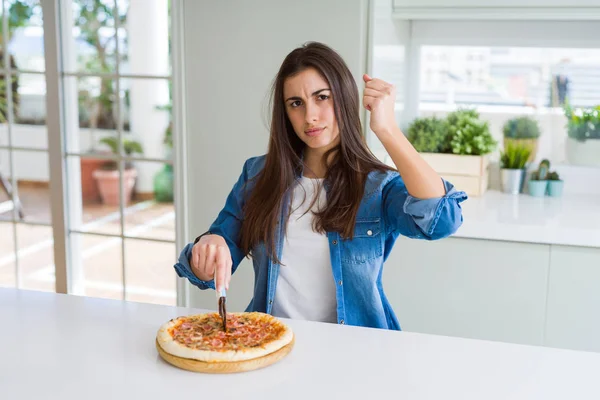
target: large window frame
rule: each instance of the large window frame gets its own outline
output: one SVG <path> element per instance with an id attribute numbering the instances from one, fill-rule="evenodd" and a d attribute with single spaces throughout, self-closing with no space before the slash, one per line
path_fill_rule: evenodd
<path id="1" fill-rule="evenodd" d="M 404 116 L 409 119 L 415 118 L 420 103 L 419 92 L 421 47 L 426 46 L 475 46 L 498 47 L 528 47 L 551 48 L 569 47 L 578 48 L 600 48 L 600 36 L 593 32 L 597 30 L 598 22 L 594 21 L 531 21 L 509 20 L 479 21 L 452 20 L 436 21 L 428 20 L 410 21 L 411 27 L 411 47 L 415 48 L 412 57 L 407 57 L 407 85 L 411 85 L 410 102 L 418 106 L 410 108 L 413 114 Z"/>
<path id="2" fill-rule="evenodd" d="M 76 157 L 87 156 L 84 152 L 68 151 L 66 144 L 72 121 L 68 121 L 69 107 L 77 106 L 77 99 L 72 98 L 73 88 L 68 87 L 67 79 L 101 75 L 66 71 L 65 60 L 74 49 L 69 46 L 69 30 L 71 26 L 70 0 L 40 0 L 43 16 L 45 71 L 17 71 L 11 70 L 8 56 L 2 68 L 7 80 L 19 73 L 46 75 L 46 124 L 48 132 L 48 149 L 20 148 L 13 146 L 12 128 L 13 122 L 11 91 L 7 90 L 8 104 L 8 146 L 0 146 L 0 150 L 8 150 L 11 168 L 14 172 L 13 150 L 22 150 L 48 153 L 50 186 L 51 224 L 20 220 L 15 207 L 12 218 L 17 283 L 15 287 L 20 288 L 19 259 L 19 249 L 16 232 L 17 224 L 44 225 L 52 228 L 54 241 L 55 289 L 57 293 L 82 294 L 81 266 L 78 262 L 77 246 L 72 234 L 83 233 L 90 235 L 117 237 L 121 239 L 123 292 L 121 298 L 126 299 L 125 262 L 124 251 L 125 239 L 142 239 L 134 236 L 128 236 L 123 228 L 124 221 L 123 200 L 119 206 L 121 229 L 119 236 L 77 230 L 77 218 L 81 218 L 80 201 L 81 187 L 77 193 L 77 185 L 68 186 L 67 172 Z M 170 76 L 151 76 L 135 74 L 120 74 L 118 61 L 115 70 L 109 77 L 115 79 L 118 92 L 121 79 L 169 79 L 172 84 L 173 153 L 171 159 L 124 156 L 121 139 L 123 130 L 121 117 L 116 131 L 122 150 L 117 155 L 94 156 L 118 162 L 121 182 L 123 178 L 123 165 L 125 161 L 159 162 L 173 165 L 175 181 L 174 195 L 175 217 L 175 240 L 143 238 L 143 240 L 174 244 L 176 249 L 180 249 L 190 239 L 185 227 L 187 211 L 185 201 L 186 162 L 184 149 L 185 131 L 183 104 L 184 96 L 183 59 L 182 0 L 171 0 L 171 59 L 172 71 Z M 188 286 L 174 275 L 177 289 L 177 306 L 188 306 Z M 11 173 L 11 186 L 17 191 L 16 176 Z M 8 22 L 8 12 L 3 12 L 3 25 L 6 30 Z M 115 102 L 117 116 L 122 112 L 120 102 Z M 7 37 L 3 34 L 3 48 L 7 50 Z M 7 10 L 7 0 L 2 0 L 3 9 Z M 117 17 L 115 35 L 119 34 Z M 173 256 L 173 262 L 177 257 L 177 252 Z M 119 4 L 114 0 L 114 8 Z M 74 200 L 79 195 L 79 201 Z"/>
<path id="3" fill-rule="evenodd" d="M 15 286 L 19 288 L 22 284 L 22 276 L 19 264 L 21 251 L 19 244 L 18 225 L 31 226 L 52 227 L 51 223 L 22 219 L 19 211 L 20 201 L 15 160 L 15 152 L 22 152 L 49 155 L 50 145 L 44 148 L 15 145 L 14 129 L 15 123 L 14 103 L 12 85 L 7 84 L 20 75 L 31 75 L 46 76 L 45 70 L 13 69 L 10 59 L 12 55 L 9 51 L 9 10 L 10 4 L 8 0 L 1 0 L 2 18 L 1 24 L 3 57 L 4 62 L 0 67 L 6 89 L 6 144 L 0 143 L 0 151 L 8 155 L 8 172 L 10 176 L 8 182 L 10 191 L 9 200 L 0 205 L 2 212 L 11 210 L 11 218 L 2 222 L 12 224 L 12 232 L 14 259 Z"/>
<path id="4" fill-rule="evenodd" d="M 375 34 L 395 35 L 395 37 L 379 37 L 379 42 L 388 42 L 403 46 L 404 56 L 404 79 L 402 83 L 402 92 L 397 96 L 399 100 L 396 105 L 397 119 L 401 128 L 406 129 L 411 121 L 419 117 L 420 99 L 421 47 L 426 46 L 480 46 L 503 47 L 531 47 L 554 48 L 566 47 L 579 48 L 600 48 L 600 36 L 597 32 L 600 15 L 600 8 L 594 13 L 588 13 L 586 20 L 548 19 L 540 8 L 538 19 L 534 16 L 529 20 L 499 14 L 493 18 L 486 14 L 469 13 L 468 18 L 461 18 L 461 12 L 448 14 L 442 19 L 434 13 L 425 13 L 417 17 L 395 12 L 391 8 L 386 12 L 381 1 L 378 19 L 385 22 L 394 29 L 387 28 Z M 367 139 L 374 152 L 383 158 L 385 150 L 369 129 Z M 372 52 L 375 45 L 370 42 L 370 65 L 374 63 Z M 389 13 L 386 18 L 382 13 Z"/>

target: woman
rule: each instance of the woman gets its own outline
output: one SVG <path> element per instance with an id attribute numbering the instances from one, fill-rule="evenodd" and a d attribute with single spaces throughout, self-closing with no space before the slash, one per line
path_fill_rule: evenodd
<path id="1" fill-rule="evenodd" d="M 370 127 L 382 143 L 396 166 L 396 170 L 382 163 L 369 151 L 361 134 L 358 88 L 346 64 L 335 51 L 320 43 L 309 43 L 292 51 L 284 60 L 274 82 L 270 138 L 267 155 L 248 159 L 222 210 L 208 231 L 184 248 L 175 267 L 177 273 L 201 289 L 211 288 L 228 289 L 231 275 L 245 256 L 252 257 L 255 273 L 254 295 L 246 311 L 266 312 L 276 316 L 400 330 L 399 323 L 384 294 L 381 280 L 383 264 L 399 235 L 430 240 L 444 238 L 455 232 L 462 222 L 460 202 L 466 199 L 465 193 L 456 191 L 450 183 L 445 181 L 421 158 L 396 125 L 394 115 L 395 87 L 381 80 L 364 75 L 365 87 L 362 98 L 364 107 L 370 111 Z"/>

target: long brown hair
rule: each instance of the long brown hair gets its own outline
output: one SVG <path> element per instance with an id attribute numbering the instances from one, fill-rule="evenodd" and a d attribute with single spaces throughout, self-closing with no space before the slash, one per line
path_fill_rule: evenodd
<path id="1" fill-rule="evenodd" d="M 284 196 L 293 185 L 297 176 L 303 169 L 302 153 L 305 145 L 296 134 L 285 110 L 283 90 L 285 80 L 311 67 L 317 70 L 330 85 L 340 139 L 339 145 L 325 153 L 323 159 L 328 161 L 325 183 L 328 187 L 326 207 L 315 214 L 314 227 L 317 232 L 337 231 L 345 238 L 352 238 L 356 221 L 356 215 L 364 193 L 364 188 L 368 173 L 374 170 L 394 170 L 381 162 L 371 153 L 361 133 L 359 93 L 355 80 L 342 58 L 331 48 L 321 43 L 310 42 L 290 52 L 283 62 L 273 83 L 271 100 L 272 116 L 268 149 L 263 170 L 256 176 L 255 186 L 251 191 L 243 209 L 244 213 L 240 236 L 240 246 L 245 255 L 249 255 L 254 247 L 262 242 L 272 260 L 280 264 L 275 249 L 275 234 L 282 209 Z M 285 233 L 286 222 L 283 227 Z"/>

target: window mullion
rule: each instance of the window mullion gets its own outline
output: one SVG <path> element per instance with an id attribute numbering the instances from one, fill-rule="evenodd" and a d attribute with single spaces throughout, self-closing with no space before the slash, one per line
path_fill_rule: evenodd
<path id="1" fill-rule="evenodd" d="M 67 207 L 65 200 L 65 177 L 63 121 L 61 117 L 61 106 L 63 95 L 59 74 L 61 69 L 60 46 L 60 35 L 59 0 L 42 0 L 44 40 L 46 91 L 46 99 L 48 142 L 50 181 L 50 188 L 52 224 L 54 245 L 54 261 L 57 293 L 71 293 L 69 277 L 67 227 L 66 221 Z"/>
<path id="2" fill-rule="evenodd" d="M 10 194 L 10 200 L 12 203 L 12 224 L 13 240 L 15 259 L 15 285 L 17 288 L 21 287 L 21 276 L 20 272 L 18 250 L 19 250 L 16 221 L 18 220 L 17 208 L 18 190 L 16 182 L 16 172 L 12 147 L 13 140 L 12 129 L 14 121 L 13 116 L 12 79 L 12 70 L 10 60 L 10 53 L 5 50 L 3 59 L 4 63 L 3 67 L 4 69 L 5 77 L 7 108 L 7 114 L 6 118 L 7 122 L 9 169 L 12 190 Z M 6 0 L 2 0 L 2 29 L 3 33 L 2 38 L 2 49 L 8 49 L 8 35 L 9 31 L 8 18 L 8 13 L 9 5 Z"/>
<path id="3" fill-rule="evenodd" d="M 190 234 L 187 222 L 188 218 L 187 173 L 186 133 L 185 114 L 185 85 L 184 62 L 185 58 L 184 43 L 184 6 L 182 0 L 172 0 L 171 22 L 172 58 L 173 92 L 172 96 L 173 112 L 173 167 L 175 180 L 174 185 L 174 201 L 176 213 L 175 227 L 176 231 L 176 251 L 182 248 L 190 239 Z M 182 279 L 177 279 L 177 305 L 183 307 L 189 306 L 190 302 L 189 298 L 190 284 Z M 174 254 L 175 260 L 179 254 Z"/>
<path id="4" fill-rule="evenodd" d="M 116 75 L 115 86 L 116 94 L 115 98 L 116 104 L 117 133 L 119 153 L 119 158 L 125 154 L 122 136 L 123 126 L 121 105 L 120 68 L 120 50 L 119 41 L 120 15 L 117 0 L 114 0 L 114 9 L 113 13 L 114 17 L 115 37 L 115 69 Z M 126 301 L 126 271 L 125 248 L 125 242 L 124 237 L 125 231 L 124 212 L 125 194 L 123 189 L 124 169 L 124 162 L 119 160 L 119 189 L 120 197 L 119 206 L 121 234 L 122 274 L 122 299 Z"/>

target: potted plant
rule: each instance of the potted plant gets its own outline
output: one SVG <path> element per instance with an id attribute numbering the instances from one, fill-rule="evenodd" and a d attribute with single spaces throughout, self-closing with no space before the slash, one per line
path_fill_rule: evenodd
<path id="1" fill-rule="evenodd" d="M 119 205 L 119 198 L 120 194 L 119 185 L 119 169 L 116 161 L 109 161 L 104 163 L 100 169 L 95 170 L 93 176 L 97 180 L 98 186 L 103 203 L 109 205 Z M 137 173 L 131 161 L 126 161 L 124 166 L 123 179 L 124 206 L 129 204 L 136 179 Z M 129 156 L 134 153 L 143 154 L 143 149 L 139 142 L 123 138 L 123 146 L 125 154 Z M 100 140 L 100 143 L 106 144 L 110 149 L 113 154 L 119 154 L 119 149 L 118 138 L 114 137 L 105 137 Z"/>
<path id="2" fill-rule="evenodd" d="M 550 162 L 545 159 L 540 162 L 537 170 L 532 173 L 529 180 L 528 185 L 528 190 L 530 195 L 536 197 L 541 197 L 545 196 L 547 190 L 548 182 L 548 173 L 550 166 Z"/>
<path id="3" fill-rule="evenodd" d="M 407 132 L 407 137 L 417 151 L 424 153 L 451 153 L 450 138 L 447 125 L 445 120 L 433 116 L 415 119 L 410 125 Z"/>
<path id="4" fill-rule="evenodd" d="M 593 108 L 578 108 L 574 109 L 567 103 L 564 108 L 564 113 L 567 119 L 567 131 L 568 135 L 566 143 L 566 156 L 570 163 L 578 165 L 591 166 L 600 166 L 600 105 Z"/>
<path id="5" fill-rule="evenodd" d="M 489 130 L 489 125 L 487 121 L 480 121 L 479 114 L 476 110 L 470 109 L 461 109 L 451 113 L 447 117 L 448 128 L 451 139 L 450 145 L 452 153 L 460 155 L 482 155 L 491 153 L 495 148 L 497 144 L 493 138 Z"/>
<path id="6" fill-rule="evenodd" d="M 488 123 L 480 120 L 478 112 L 474 110 L 460 109 L 449 114 L 443 121 L 433 117 L 416 119 L 408 128 L 408 139 L 435 171 L 445 178 L 460 186 L 468 194 L 474 196 L 480 196 L 487 190 L 489 178 L 489 155 L 495 148 L 497 144 L 490 133 Z"/>
<path id="7" fill-rule="evenodd" d="M 560 179 L 558 172 L 553 171 L 548 174 L 548 188 L 547 192 L 549 196 L 554 197 L 560 197 L 562 194 L 564 185 L 564 181 Z"/>
<path id="8" fill-rule="evenodd" d="M 154 196 L 155 200 L 159 202 L 172 202 L 174 199 L 174 183 L 173 168 L 172 164 L 166 163 L 162 170 L 158 171 L 153 178 Z M 164 144 L 166 145 L 168 150 L 172 149 L 172 124 L 170 124 L 165 132 Z"/>
<path id="9" fill-rule="evenodd" d="M 163 168 L 154 175 L 153 180 L 154 197 L 157 202 L 172 202 L 174 199 L 174 182 L 173 167 L 171 163 L 166 163 Z M 172 105 L 170 102 L 169 104 L 155 107 L 159 110 L 167 111 L 169 116 L 169 123 L 164 132 L 163 144 L 165 145 L 165 158 L 172 160 L 173 140 L 172 134 L 173 128 L 173 122 L 171 117 L 172 113 Z"/>
<path id="10" fill-rule="evenodd" d="M 535 119 L 527 116 L 523 116 L 507 120 L 503 127 L 504 144 L 505 148 L 509 142 L 523 143 L 531 147 L 532 151 L 528 162 L 534 162 L 538 148 L 538 139 L 540 135 L 540 131 L 538 123 Z"/>
<path id="11" fill-rule="evenodd" d="M 531 153 L 531 149 L 528 145 L 522 144 L 508 143 L 504 152 L 501 152 L 500 163 L 501 161 L 501 176 L 502 188 L 505 193 L 518 194 L 522 191 L 526 168 L 527 161 Z"/>

